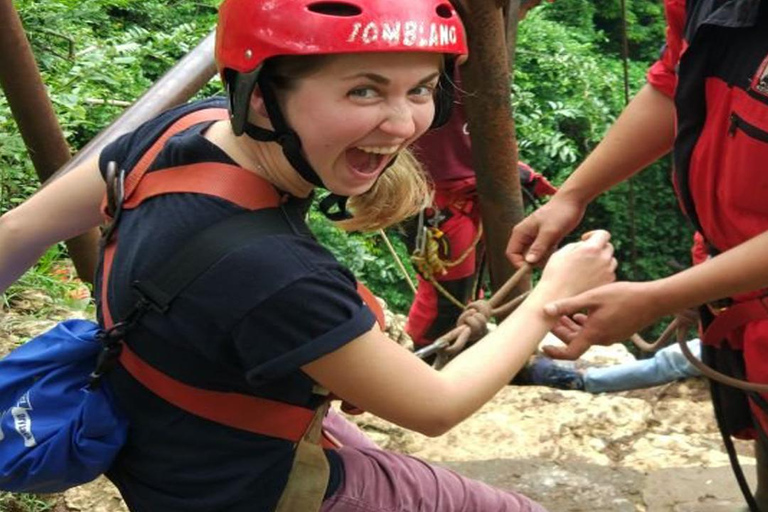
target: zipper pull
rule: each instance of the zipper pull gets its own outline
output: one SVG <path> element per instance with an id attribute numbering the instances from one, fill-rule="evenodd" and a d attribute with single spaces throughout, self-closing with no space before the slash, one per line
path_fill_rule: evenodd
<path id="1" fill-rule="evenodd" d="M 736 132 L 738 128 L 738 122 L 739 120 L 735 113 L 731 113 L 730 116 L 730 123 L 728 131 L 728 135 L 732 137 L 735 136 Z"/>

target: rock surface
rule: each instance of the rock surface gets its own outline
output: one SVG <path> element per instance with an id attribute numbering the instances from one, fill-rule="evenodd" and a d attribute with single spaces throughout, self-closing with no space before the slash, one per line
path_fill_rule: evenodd
<path id="1" fill-rule="evenodd" d="M 554 512 L 611 512 L 637 511 L 660 512 L 731 512 L 741 510 L 743 506 L 713 419 L 705 382 L 694 379 L 649 389 L 608 395 L 592 395 L 575 391 L 561 391 L 538 387 L 507 387 L 471 418 L 444 436 L 434 439 L 418 435 L 367 414 L 352 418 L 382 447 L 407 453 L 448 466 L 466 475 L 500 487 L 519 490 L 538 500 Z M 0 314 L 0 355 L 32 336 L 48 328 L 58 319 L 74 316 L 71 312 L 53 309 L 43 319 L 33 314 L 48 302 L 43 295 L 32 294 L 15 303 L 13 309 Z M 92 483 L 69 491 L 62 496 L 55 511 L 122 512 L 126 510 L 115 489 L 104 478 Z M 583 364 L 609 364 L 632 358 L 623 346 L 592 348 Z M 753 455 L 750 443 L 736 442 L 748 478 L 753 476 Z"/>

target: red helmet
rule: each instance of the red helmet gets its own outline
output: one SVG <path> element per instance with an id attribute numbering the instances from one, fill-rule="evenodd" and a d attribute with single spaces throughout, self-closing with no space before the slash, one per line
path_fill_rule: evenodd
<path id="1" fill-rule="evenodd" d="M 367 52 L 435 52 L 457 56 L 466 55 L 467 48 L 464 30 L 458 15 L 448 0 L 225 0 L 220 8 L 216 42 L 216 61 L 221 73 L 226 69 L 241 73 L 252 72 L 267 59 L 275 56 L 329 54 Z"/>

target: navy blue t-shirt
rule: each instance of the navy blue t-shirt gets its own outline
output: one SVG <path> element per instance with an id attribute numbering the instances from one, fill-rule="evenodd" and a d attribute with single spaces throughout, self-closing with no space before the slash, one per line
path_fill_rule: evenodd
<path id="1" fill-rule="evenodd" d="M 166 315 L 150 311 L 126 339 L 131 348 L 147 362 L 180 381 L 205 389 L 245 393 L 313 409 L 321 399 L 312 392 L 315 384 L 299 367 L 335 350 L 371 329 L 376 319 L 357 294 L 355 278 L 309 235 L 294 233 L 262 236 L 213 265 L 177 298 Z M 128 414 L 131 426 L 128 441 L 108 476 L 117 485 L 131 511 L 150 512 L 249 512 L 273 510 L 285 485 L 293 458 L 293 443 L 233 429 L 192 415 L 155 396 L 119 367 L 108 375 L 122 409 Z M 203 194 L 184 194 L 158 196 L 121 216 L 117 233 L 117 250 L 108 285 L 110 309 L 118 321 L 137 300 L 130 283 L 147 278 L 196 233 L 244 209 L 225 200 Z M 154 140 L 181 114 L 204 107 L 225 107 L 223 99 L 212 99 L 171 110 L 107 146 L 101 153 L 100 166 L 103 174 L 109 161 L 116 161 L 120 169 L 130 169 Z M 234 163 L 222 150 L 203 137 L 211 123 L 202 123 L 171 138 L 148 171 L 201 162 Z M 326 451 L 332 472 L 326 496 L 334 493 L 344 475 L 341 461 L 333 451 Z M 298 199 L 290 201 L 287 208 L 305 208 Z"/>

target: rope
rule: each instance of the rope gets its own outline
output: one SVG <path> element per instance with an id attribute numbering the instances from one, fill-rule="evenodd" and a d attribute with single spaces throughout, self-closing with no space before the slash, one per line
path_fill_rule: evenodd
<path id="1" fill-rule="evenodd" d="M 460 310 L 465 310 L 466 305 L 460 301 L 440 284 L 432 275 L 428 275 L 430 276 L 425 276 L 428 281 L 450 302 Z"/>
<path id="2" fill-rule="evenodd" d="M 456 260 L 450 261 L 445 262 L 446 268 L 451 268 L 459 265 L 464 262 L 467 258 L 475 249 L 478 244 L 482 238 L 483 234 L 483 226 L 479 224 L 477 234 L 470 245 Z"/>
<path id="3" fill-rule="evenodd" d="M 383 229 L 379 229 L 378 233 L 381 236 L 399 268 L 401 272 L 405 278 L 414 295 L 416 294 L 416 287 L 406 268 L 388 237 L 386 233 Z"/>
<path id="4" fill-rule="evenodd" d="M 710 367 L 705 364 L 691 353 L 683 336 L 678 335 L 678 343 L 683 353 L 690 363 L 698 369 L 705 377 L 723 384 L 745 391 L 750 391 L 760 393 L 768 393 L 768 384 L 760 384 L 734 378 L 719 372 Z"/>
<path id="5" fill-rule="evenodd" d="M 429 282 L 450 302 L 461 310 L 465 309 L 466 305 L 449 292 L 437 281 L 435 274 L 445 275 L 449 269 L 461 264 L 472 254 L 483 235 L 483 229 L 481 224 L 472 242 L 462 254 L 454 260 L 445 260 L 440 257 L 440 239 L 443 233 L 435 228 L 424 228 L 425 241 L 422 249 L 416 248 L 411 258 L 412 261 L 422 276 Z"/>
<path id="6" fill-rule="evenodd" d="M 529 264 L 523 264 L 505 284 L 487 300 L 477 300 L 464 307 L 464 311 L 457 321 L 457 327 L 440 337 L 433 343 L 415 352 L 417 356 L 423 359 L 440 352 L 444 352 L 453 356 L 464 348 L 473 335 L 477 336 L 483 329 L 477 329 L 481 322 L 487 328 L 487 323 L 492 317 L 502 314 L 508 314 L 523 302 L 529 292 L 514 298 L 505 303 L 503 301 L 525 276 L 531 272 L 532 268 Z"/>
<path id="7" fill-rule="evenodd" d="M 633 280 L 638 280 L 637 253 L 637 233 L 635 188 L 633 178 L 628 179 L 628 203 L 627 207 L 629 220 L 630 240 L 630 248 L 632 275 Z M 627 23 L 627 5 L 626 0 L 620 0 L 622 19 L 621 29 L 622 37 L 622 53 L 624 98 L 625 106 L 629 104 L 630 100 L 629 69 L 629 47 Z"/>
<path id="8" fill-rule="evenodd" d="M 694 356 L 688 347 L 686 338 L 688 330 L 695 324 L 695 318 L 689 312 L 677 315 L 655 342 L 651 343 L 646 342 L 639 334 L 635 334 L 631 337 L 631 341 L 642 350 L 650 352 L 655 351 L 669 344 L 673 334 L 676 334 L 676 340 L 680 347 L 682 352 L 689 362 L 701 372 L 703 376 L 715 381 L 741 390 L 762 393 L 768 393 L 768 384 L 759 384 L 735 378 L 717 371 L 710 367 Z"/>
<path id="9" fill-rule="evenodd" d="M 637 333 L 633 334 L 630 339 L 640 350 L 647 352 L 654 352 L 674 342 L 672 337 L 676 332 L 679 337 L 683 332 L 683 336 L 698 320 L 698 314 L 693 310 L 688 310 L 683 313 L 678 314 L 670 323 L 655 342 L 651 343 L 647 342 L 642 336 Z"/>

